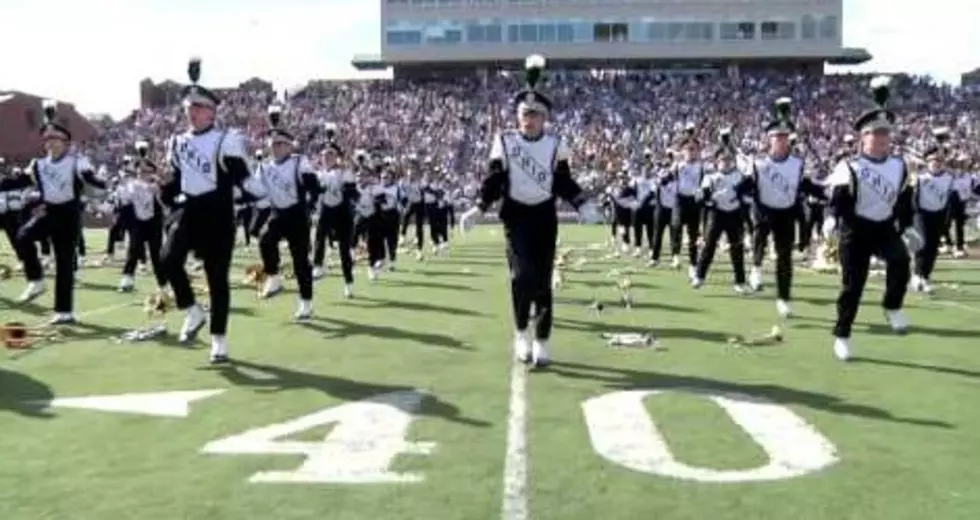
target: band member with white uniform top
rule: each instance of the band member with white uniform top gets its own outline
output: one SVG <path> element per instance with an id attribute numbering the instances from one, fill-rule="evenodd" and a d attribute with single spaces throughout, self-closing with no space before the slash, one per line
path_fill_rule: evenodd
<path id="1" fill-rule="evenodd" d="M 281 127 L 283 111 L 282 106 L 272 105 L 268 111 L 270 127 L 267 133 L 272 156 L 262 165 L 261 174 L 245 186 L 249 192 L 257 196 L 268 198 L 271 209 L 270 216 L 259 239 L 259 244 L 266 281 L 262 293 L 265 298 L 272 297 L 283 290 L 283 283 L 280 274 L 280 264 L 279 243 L 285 238 L 293 263 L 294 273 L 300 293 L 299 307 L 295 315 L 298 320 L 308 319 L 312 316 L 313 280 L 310 259 L 310 217 L 307 207 L 307 201 L 315 198 L 320 192 L 319 180 L 311 163 L 307 158 L 294 152 L 295 136 Z"/>
<path id="2" fill-rule="evenodd" d="M 914 271 L 911 284 L 912 289 L 919 292 L 932 293 L 933 289 L 930 280 L 938 254 L 944 226 L 948 218 L 950 202 L 955 191 L 952 174 L 946 171 L 948 151 L 945 144 L 948 139 L 948 130 L 938 129 L 933 132 L 939 144 L 931 147 L 922 155 L 926 163 L 926 168 L 915 177 L 913 204 L 915 209 L 914 226 L 922 238 L 922 248 L 915 253 L 913 264 Z"/>
<path id="3" fill-rule="evenodd" d="M 751 161 L 749 173 L 752 181 L 753 205 L 753 265 L 749 279 L 750 288 L 755 292 L 762 289 L 762 267 L 770 234 L 772 235 L 776 255 L 777 311 L 780 317 L 787 318 L 791 313 L 790 303 L 793 266 L 792 256 L 798 218 L 803 210 L 801 194 L 825 198 L 824 190 L 813 183 L 805 173 L 804 161 L 794 154 L 790 138 L 796 128 L 791 116 L 791 99 L 786 97 L 777 99 L 773 106 L 773 119 L 764 127 L 769 140 L 768 154 L 764 159 Z"/>
<path id="4" fill-rule="evenodd" d="M 39 191 L 40 203 L 33 211 L 33 216 L 19 229 L 17 239 L 21 244 L 20 250 L 25 254 L 23 260 L 25 273 L 29 281 L 28 286 L 20 298 L 21 302 L 31 301 L 45 291 L 42 268 L 32 243 L 49 236 L 53 246 L 55 258 L 55 292 L 53 324 L 74 323 L 73 306 L 77 245 L 79 237 L 81 212 L 80 199 L 84 183 L 100 189 L 106 189 L 105 182 L 95 176 L 94 168 L 87 157 L 71 150 L 72 133 L 66 124 L 56 120 L 57 103 L 46 99 L 43 103 L 44 121 L 40 130 L 46 152 L 44 157 L 32 161 L 25 175 L 3 179 L 0 183 L 0 191 L 22 190 L 34 184 Z"/>
<path id="5" fill-rule="evenodd" d="M 129 239 L 127 255 L 119 288 L 122 293 L 132 291 L 134 287 L 134 275 L 139 258 L 149 249 L 149 258 L 159 291 L 166 288 L 166 276 L 160 262 L 160 251 L 162 244 L 162 208 L 159 203 L 159 186 L 155 180 L 158 170 L 155 164 L 148 159 L 149 145 L 145 140 L 135 144 L 137 155 L 133 167 L 137 176 L 127 182 L 120 192 L 120 197 L 131 205 L 133 212 L 128 233 Z"/>
<path id="6" fill-rule="evenodd" d="M 704 244 L 691 283 L 694 288 L 700 288 L 703 284 L 715 254 L 720 237 L 724 233 L 729 246 L 729 254 L 733 268 L 735 293 L 741 294 L 745 292 L 744 245 L 743 240 L 744 227 L 741 209 L 743 204 L 742 200 L 752 187 L 751 178 L 745 175 L 738 167 L 736 160 L 737 153 L 731 141 L 731 134 L 729 130 L 723 130 L 720 135 L 721 145 L 716 152 L 717 170 L 704 176 L 698 197 L 706 206 L 707 230 Z"/>
<path id="7" fill-rule="evenodd" d="M 698 259 L 698 241 L 700 234 L 702 208 L 697 199 L 698 193 L 702 184 L 704 173 L 704 165 L 700 157 L 700 143 L 696 136 L 696 126 L 690 122 L 686 127 L 680 145 L 682 152 L 682 161 L 674 165 L 672 173 L 677 183 L 677 206 L 674 212 L 675 225 L 681 226 L 681 232 L 686 233 L 688 242 L 687 246 L 689 263 L 688 276 L 693 280 L 696 276 L 696 266 Z"/>
<path id="8" fill-rule="evenodd" d="M 569 161 L 570 151 L 560 137 L 545 132 L 545 121 L 552 107 L 551 101 L 535 89 L 545 65 L 544 57 L 533 55 L 526 59 L 528 88 L 518 93 L 514 99 L 518 120 L 518 130 L 504 130 L 494 137 L 490 150 L 489 176 L 484 179 L 478 204 L 463 214 L 460 220 L 461 227 L 468 228 L 475 217 L 501 198 L 500 218 L 504 226 L 511 279 L 513 314 L 516 331 L 514 343 L 515 356 L 519 362 L 530 362 L 536 367 L 545 367 L 549 362 L 548 343 L 551 333 L 553 314 L 552 278 L 557 236 L 557 197 L 569 202 L 586 222 L 597 223 L 601 218 L 597 209 L 571 175 Z M 533 341 L 528 332 L 533 306 L 536 328 Z"/>
<path id="9" fill-rule="evenodd" d="M 167 164 L 172 178 L 161 189 L 161 197 L 166 205 L 176 209 L 168 217 L 168 227 L 161 256 L 167 278 L 173 291 L 177 308 L 187 311 L 178 339 L 184 343 L 191 343 L 208 320 L 208 313 L 197 303 L 185 267 L 188 255 L 192 251 L 202 260 L 210 298 L 211 364 L 228 363 L 227 325 L 230 305 L 229 273 L 234 246 L 236 226 L 234 210 L 235 191 L 250 175 L 245 137 L 236 131 L 215 127 L 215 118 L 219 100 L 213 92 L 199 85 L 201 66 L 200 59 L 192 59 L 187 67 L 191 84 L 183 92 L 185 110 L 189 121 L 189 130 L 172 136 L 167 147 Z"/>
<path id="10" fill-rule="evenodd" d="M 328 134 L 329 142 L 323 152 L 323 158 L 325 170 L 320 174 L 319 181 L 322 194 L 320 200 L 320 217 L 317 225 L 315 249 L 314 253 L 315 275 L 322 270 L 327 242 L 334 242 L 340 259 L 344 281 L 344 296 L 350 299 L 353 295 L 353 264 L 352 249 L 354 230 L 354 210 L 360 195 L 354 174 L 343 166 L 344 153 L 341 147 Z"/>
<path id="11" fill-rule="evenodd" d="M 835 356 L 846 361 L 851 355 L 851 333 L 868 275 L 872 254 L 881 257 L 887 264 L 883 305 L 886 320 L 894 331 L 904 333 L 910 325 L 902 309 L 910 277 L 909 250 L 916 251 L 921 247 L 922 240 L 912 226 L 912 184 L 904 159 L 891 155 L 891 138 L 896 119 L 895 113 L 886 107 L 890 94 L 888 77 L 877 77 L 871 83 L 876 108 L 864 113 L 855 121 L 854 128 L 860 135 L 860 153 L 854 158 L 841 161 L 826 181 L 830 194 L 828 206 L 832 216 L 825 221 L 825 235 L 829 235 L 836 229 L 839 234 L 839 256 L 843 282 L 837 302 L 837 319 L 833 331 Z"/>

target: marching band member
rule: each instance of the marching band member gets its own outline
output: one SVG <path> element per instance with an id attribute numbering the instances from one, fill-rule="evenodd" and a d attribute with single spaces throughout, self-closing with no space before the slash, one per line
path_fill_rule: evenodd
<path id="1" fill-rule="evenodd" d="M 326 241 L 334 241 L 340 259 L 344 285 L 344 296 L 350 299 L 353 295 L 353 260 L 352 256 L 354 225 L 354 210 L 360 195 L 354 175 L 351 171 L 343 167 L 344 155 L 342 148 L 331 138 L 323 152 L 324 170 L 319 179 L 322 194 L 321 198 L 320 217 L 316 233 L 316 241 L 314 255 L 314 263 L 322 274 Z"/>
<path id="2" fill-rule="evenodd" d="M 406 175 L 401 185 L 401 189 L 404 199 L 405 211 L 402 222 L 401 234 L 404 238 L 410 224 L 414 224 L 417 251 L 416 258 L 420 261 L 424 255 L 424 230 L 425 208 L 423 201 L 421 188 L 417 179 L 417 173 L 411 169 Z"/>
<path id="3" fill-rule="evenodd" d="M 664 232 L 669 231 L 671 262 L 671 267 L 675 269 L 680 266 L 681 232 L 679 225 L 675 225 L 674 213 L 677 206 L 677 182 L 675 177 L 669 174 L 669 164 L 660 172 L 655 188 L 654 219 L 654 233 L 651 245 L 651 256 L 650 265 L 654 267 L 659 265 Z"/>
<path id="4" fill-rule="evenodd" d="M 129 241 L 127 255 L 119 288 L 120 292 L 131 292 L 135 286 L 134 275 L 139 257 L 148 249 L 150 262 L 158 289 L 162 292 L 166 287 L 166 277 L 160 261 L 160 251 L 162 244 L 162 208 L 159 202 L 159 186 L 154 178 L 158 172 L 156 165 L 149 159 L 149 144 L 145 141 L 138 141 L 135 145 L 137 156 L 132 165 L 136 176 L 127 183 L 124 190 L 120 194 L 133 211 L 128 231 Z"/>
<path id="5" fill-rule="evenodd" d="M 790 305 L 793 262 L 792 256 L 796 235 L 796 224 L 801 208 L 801 194 L 824 197 L 823 191 L 815 185 L 805 173 L 804 161 L 793 153 L 789 137 L 795 132 L 795 125 L 791 117 L 791 100 L 787 98 L 776 99 L 773 108 L 773 119 L 766 126 L 765 131 L 768 136 L 768 155 L 761 160 L 752 161 L 749 172 L 752 180 L 754 229 L 753 246 L 753 265 L 749 279 L 749 285 L 754 292 L 762 289 L 762 267 L 766 247 L 771 233 L 776 254 L 777 310 L 780 317 L 787 318 L 791 313 Z"/>
<path id="6" fill-rule="evenodd" d="M 717 164 L 715 171 L 704 176 L 698 199 L 703 201 L 706 208 L 707 230 L 705 241 L 696 268 L 695 275 L 691 281 L 692 287 L 699 288 L 703 285 L 714 256 L 720 237 L 724 233 L 729 246 L 729 253 L 733 268 L 735 293 L 741 294 L 745 292 L 745 276 L 743 235 L 744 229 L 741 209 L 743 197 L 747 195 L 752 187 L 751 178 L 747 176 L 738 168 L 736 160 L 737 153 L 731 141 L 730 130 L 723 130 L 720 135 L 721 145 L 715 153 Z"/>
<path id="7" fill-rule="evenodd" d="M 443 240 L 445 223 L 442 218 L 442 206 L 445 193 L 441 180 L 438 176 L 439 172 L 437 166 L 428 178 L 423 180 L 422 188 L 423 198 L 423 202 L 425 206 L 426 218 L 429 224 L 430 238 L 433 245 L 433 252 L 436 256 L 441 255 L 447 246 Z"/>
<path id="8" fill-rule="evenodd" d="M 911 284 L 914 291 L 933 293 L 930 278 L 937 258 L 944 224 L 947 220 L 950 202 L 955 191 L 952 175 L 945 170 L 948 151 L 945 144 L 948 138 L 948 131 L 939 128 L 934 132 L 939 145 L 930 147 L 922 156 L 926 163 L 925 170 L 915 176 L 913 204 L 915 209 L 914 218 L 914 226 L 922 238 L 922 248 L 915 253 L 913 264 L 914 269 Z"/>
<path id="9" fill-rule="evenodd" d="M 123 159 L 123 164 L 119 174 L 119 179 L 112 187 L 107 200 L 111 206 L 113 215 L 112 222 L 107 232 L 106 248 L 102 263 L 106 264 L 115 260 L 115 249 L 117 244 L 125 239 L 126 231 L 131 227 L 133 219 L 133 209 L 131 204 L 123 194 L 129 182 L 133 177 L 133 158 L 126 154 Z"/>
<path id="10" fill-rule="evenodd" d="M 963 161 L 963 170 L 956 173 L 953 180 L 954 194 L 950 203 L 949 216 L 946 225 L 946 234 L 948 242 L 950 227 L 955 232 L 955 248 L 953 252 L 954 258 L 962 258 L 966 256 L 965 245 L 965 224 L 967 219 L 966 208 L 971 200 L 980 195 L 980 183 L 974 174 L 968 171 L 967 161 Z M 949 243 L 953 245 L 954 241 Z"/>
<path id="11" fill-rule="evenodd" d="M 271 210 L 270 216 L 259 239 L 259 244 L 266 281 L 262 293 L 266 299 L 283 291 L 282 279 L 279 274 L 281 261 L 279 251 L 279 243 L 285 238 L 289 249 L 300 294 L 299 307 L 295 315 L 296 320 L 308 320 L 312 315 L 313 283 L 310 259 L 310 218 L 306 201 L 319 195 L 319 180 L 312 165 L 306 157 L 295 152 L 294 137 L 290 132 L 281 127 L 283 110 L 279 105 L 271 105 L 268 112 L 270 126 L 268 137 L 272 155 L 261 167 L 261 183 L 249 183 L 248 191 L 268 198 Z"/>
<path id="12" fill-rule="evenodd" d="M 893 330 L 903 334 L 908 328 L 908 321 L 902 309 L 909 281 L 909 249 L 915 251 L 921 247 L 921 238 L 912 227 L 912 196 L 911 181 L 904 159 L 891 155 L 891 134 L 896 121 L 896 114 L 886 106 L 890 96 L 889 77 L 879 77 L 870 82 L 876 107 L 862 114 L 854 123 L 854 129 L 860 136 L 860 153 L 854 159 L 845 159 L 838 164 L 828 179 L 830 217 L 824 223 L 825 236 L 835 231 L 839 232 L 839 254 L 842 276 L 842 284 L 837 303 L 837 319 L 833 330 L 835 355 L 842 360 L 849 359 L 851 351 L 850 337 L 868 275 L 871 256 L 876 254 L 884 259 L 887 266 L 883 304 L 886 319 Z M 903 235 L 908 244 L 903 243 Z"/>
<path id="13" fill-rule="evenodd" d="M 228 363 L 227 327 L 230 307 L 229 273 L 234 246 L 236 226 L 234 215 L 234 189 L 250 177 L 245 138 L 236 131 L 215 127 L 215 116 L 220 101 L 214 93 L 199 84 L 201 64 L 199 59 L 192 59 L 187 69 L 191 84 L 182 91 L 189 127 L 186 131 L 173 135 L 168 143 L 167 156 L 171 177 L 162 190 L 163 202 L 169 206 L 176 202 L 180 206 L 168 218 L 170 222 L 161 257 L 165 273 L 173 291 L 177 308 L 187 312 L 178 338 L 182 343 L 192 342 L 208 320 L 208 313 L 197 303 L 185 267 L 188 255 L 192 251 L 202 259 L 210 297 L 211 364 Z"/>
<path id="14" fill-rule="evenodd" d="M 652 204 L 655 196 L 654 189 L 654 183 L 651 177 L 653 173 L 649 165 L 652 155 L 652 151 L 648 150 L 644 153 L 646 161 L 638 174 L 632 177 L 631 183 L 636 193 L 637 206 L 633 213 L 633 220 L 632 224 L 633 230 L 634 256 L 639 257 L 642 253 L 643 238 L 645 234 L 648 247 L 652 249 L 654 209 Z"/>
<path id="15" fill-rule="evenodd" d="M 617 179 L 618 183 L 611 188 L 610 197 L 612 204 L 614 217 L 622 233 L 619 239 L 621 241 L 614 254 L 618 257 L 620 253 L 628 253 L 630 245 L 630 235 L 634 228 L 633 222 L 635 218 L 635 213 L 638 203 L 636 187 L 630 182 L 629 170 L 624 167 Z"/>
<path id="16" fill-rule="evenodd" d="M 73 302 L 76 262 L 76 252 L 80 226 L 79 201 L 83 184 L 88 184 L 102 189 L 106 187 L 104 182 L 96 177 L 93 166 L 87 157 L 71 150 L 72 134 L 66 124 L 56 120 L 57 103 L 46 100 L 43 104 L 45 120 L 41 127 L 46 155 L 33 161 L 28 169 L 29 174 L 0 181 L 0 191 L 21 190 L 33 184 L 39 189 L 41 204 L 35 208 L 32 218 L 21 227 L 17 239 L 29 244 L 47 235 L 51 239 L 55 258 L 55 290 L 54 313 L 51 324 L 74 323 Z M 36 254 L 29 254 L 35 249 L 24 244 L 21 250 L 28 253 L 23 260 L 25 272 L 29 281 L 27 288 L 21 297 L 22 302 L 33 300 L 45 291 L 42 268 Z"/>
<path id="17" fill-rule="evenodd" d="M 248 223 L 248 234 L 255 238 L 260 237 L 263 232 L 271 214 L 270 202 L 268 196 L 256 196 L 254 201 L 252 201 L 253 210 L 251 219 Z M 252 172 L 249 181 L 249 185 L 261 185 L 262 173 L 262 169 L 266 158 L 264 150 L 259 149 L 254 152 L 254 160 Z"/>
<path id="18" fill-rule="evenodd" d="M 696 135 L 696 126 L 692 123 L 688 123 L 679 144 L 682 151 L 682 160 L 674 165 L 672 169 L 672 175 L 677 179 L 677 206 L 674 217 L 688 238 L 688 277 L 693 280 L 696 276 L 696 266 L 698 259 L 698 242 L 700 234 L 702 208 L 696 197 L 701 187 L 705 171 L 704 165 L 700 158 L 700 143 Z"/>
<path id="19" fill-rule="evenodd" d="M 400 204 L 404 196 L 401 192 L 390 169 L 386 167 L 381 171 L 379 186 L 384 198 L 380 208 L 380 217 L 387 259 L 386 267 L 390 270 L 394 270 L 397 257 L 398 242 L 401 220 Z"/>
<path id="20" fill-rule="evenodd" d="M 526 62 L 528 88 L 519 92 L 514 99 L 518 120 L 518 130 L 504 130 L 493 138 L 490 152 L 489 175 L 483 181 L 479 203 L 461 217 L 461 226 L 467 229 L 477 214 L 487 211 L 492 204 L 501 198 L 500 217 L 504 226 L 511 277 L 511 292 L 516 333 L 514 343 L 515 355 L 518 361 L 532 363 L 536 368 L 549 364 L 548 342 L 551 334 L 553 315 L 553 298 L 551 284 L 558 228 L 556 197 L 562 198 L 578 210 L 581 217 L 589 223 L 599 222 L 601 216 L 571 175 L 569 163 L 571 152 L 560 137 L 545 132 L 545 122 L 552 107 L 551 100 L 535 89 L 544 66 L 544 57 L 532 54 Z M 532 312 L 534 306 L 535 325 L 534 340 L 529 336 L 528 329 Z"/>

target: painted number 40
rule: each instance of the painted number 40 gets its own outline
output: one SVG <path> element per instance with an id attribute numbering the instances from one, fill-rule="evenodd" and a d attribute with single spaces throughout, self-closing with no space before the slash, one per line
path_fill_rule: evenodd
<path id="1" fill-rule="evenodd" d="M 325 409 L 282 423 L 261 427 L 211 442 L 202 449 L 202 453 L 240 455 L 300 455 L 306 458 L 296 470 L 259 472 L 250 478 L 251 482 L 278 483 L 362 483 L 419 482 L 424 478 L 421 474 L 395 472 L 390 469 L 395 457 L 404 454 L 424 455 L 431 453 L 436 444 L 429 442 L 411 442 L 406 439 L 411 422 L 426 394 L 414 391 L 400 391 Z M 826 468 L 838 460 L 832 443 L 786 407 L 747 396 L 687 392 L 704 396 L 720 406 L 767 454 L 769 461 L 760 467 L 738 470 L 723 470 L 691 466 L 677 460 L 644 407 L 644 399 L 665 392 L 660 390 L 636 390 L 610 393 L 585 401 L 582 406 L 592 445 L 597 454 L 613 463 L 638 472 L 674 478 L 706 482 L 764 481 L 797 477 Z M 326 425 L 334 426 L 321 442 L 285 440 L 289 436 Z"/>

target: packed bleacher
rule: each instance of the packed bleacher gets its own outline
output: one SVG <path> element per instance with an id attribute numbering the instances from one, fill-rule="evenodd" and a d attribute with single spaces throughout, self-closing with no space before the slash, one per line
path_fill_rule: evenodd
<path id="1" fill-rule="evenodd" d="M 597 175 L 597 181 L 638 161 L 647 149 L 659 157 L 687 122 L 696 122 L 706 141 L 713 141 L 719 128 L 732 127 L 746 153 L 757 147 L 760 127 L 774 99 L 782 95 L 794 98 L 803 152 L 814 169 L 824 166 L 847 133 L 854 114 L 867 107 L 867 75 L 831 75 L 820 77 L 791 77 L 779 74 L 743 75 L 739 78 L 584 72 L 580 73 L 555 73 L 548 78 L 547 91 L 557 102 L 552 127 L 570 141 L 579 174 Z M 480 174 L 492 130 L 511 124 L 509 99 L 521 80 L 512 74 L 482 79 L 423 82 L 382 80 L 360 81 L 312 81 L 303 89 L 285 94 L 289 97 L 288 124 L 302 137 L 308 150 L 322 145 L 324 123 L 337 122 L 346 148 L 372 150 L 396 159 L 409 156 L 430 157 L 434 166 L 464 183 L 472 183 Z M 906 146 L 914 151 L 937 125 L 951 127 L 957 149 L 974 160 L 980 157 L 978 134 L 980 96 L 949 86 L 935 85 L 925 78 L 898 77 L 894 104 L 901 116 Z M 141 110 L 120 122 L 102 125 L 100 139 L 87 147 L 93 160 L 114 172 L 128 147 L 138 138 L 150 139 L 159 151 L 165 138 L 184 122 L 180 105 Z M 224 124 L 244 129 L 258 146 L 266 128 L 265 110 L 274 93 L 261 91 L 227 90 L 220 116 Z"/>

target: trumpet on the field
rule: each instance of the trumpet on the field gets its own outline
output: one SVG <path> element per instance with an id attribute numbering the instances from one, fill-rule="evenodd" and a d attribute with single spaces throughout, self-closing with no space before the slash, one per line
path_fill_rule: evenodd
<path id="1" fill-rule="evenodd" d="M 633 306 L 633 291 L 632 293 L 633 284 L 631 276 L 628 274 L 620 278 L 617 283 L 617 286 L 619 290 L 622 303 L 627 309 L 631 309 Z"/>
<path id="2" fill-rule="evenodd" d="M 781 327 L 774 325 L 768 333 L 753 337 L 747 337 L 738 335 L 727 338 L 727 345 L 735 347 L 768 346 L 781 343 L 784 339 L 784 335 Z"/>
<path id="3" fill-rule="evenodd" d="M 811 268 L 819 272 L 832 273 L 837 271 L 839 266 L 838 261 L 838 238 L 835 232 L 825 238 L 825 240 L 818 246 L 812 263 Z"/>
<path id="4" fill-rule="evenodd" d="M 165 291 L 158 291 L 151 294 L 144 299 L 143 305 L 143 309 L 148 318 L 158 317 L 162 317 L 167 313 L 174 309 L 175 305 L 172 297 Z"/>
<path id="5" fill-rule="evenodd" d="M 60 331 L 49 325 L 36 326 L 32 327 L 20 322 L 7 322 L 0 327 L 0 339 L 6 348 L 12 350 L 24 350 L 32 347 L 40 341 L 58 339 L 61 335 Z"/>
<path id="6" fill-rule="evenodd" d="M 254 286 L 260 290 L 266 281 L 267 277 L 261 264 L 251 264 L 245 268 L 245 273 L 243 279 L 243 283 L 247 285 Z"/>

